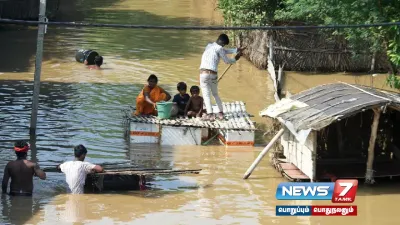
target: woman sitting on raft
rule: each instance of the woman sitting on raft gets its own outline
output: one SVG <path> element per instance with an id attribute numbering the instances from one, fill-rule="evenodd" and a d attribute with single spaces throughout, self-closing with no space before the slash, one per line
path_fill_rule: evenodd
<path id="1" fill-rule="evenodd" d="M 167 101 L 171 99 L 171 95 L 162 88 L 157 85 L 158 81 L 158 77 L 153 74 L 151 74 L 148 79 L 148 83 L 139 94 L 136 100 L 136 110 L 135 115 L 157 115 L 156 106 L 156 102 Z"/>

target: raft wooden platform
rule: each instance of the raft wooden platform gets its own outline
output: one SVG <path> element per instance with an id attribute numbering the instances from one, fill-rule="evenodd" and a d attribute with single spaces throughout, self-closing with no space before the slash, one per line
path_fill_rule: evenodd
<path id="1" fill-rule="evenodd" d="M 284 177 L 290 181 L 310 181 L 310 178 L 305 174 L 297 167 L 294 164 L 287 162 L 280 161 L 279 159 L 273 158 L 273 165 L 277 171 L 281 173 L 283 177 Z"/>
<path id="2" fill-rule="evenodd" d="M 236 102 L 223 102 L 224 120 L 205 121 L 200 118 L 196 118 L 180 117 L 168 119 L 160 119 L 155 116 L 134 116 L 135 108 L 131 106 L 129 110 L 125 110 L 124 115 L 126 133 L 129 134 L 132 143 L 157 143 L 163 145 L 199 145 L 210 138 L 211 129 L 216 130 L 220 134 L 216 136 L 226 146 L 254 146 L 254 133 L 256 129 L 254 122 L 250 120 L 251 115 L 246 111 L 245 102 L 236 101 Z M 215 113 L 218 107 L 214 105 L 213 109 Z"/>
<path id="3" fill-rule="evenodd" d="M 136 175 L 141 176 L 160 175 L 168 175 L 189 174 L 199 174 L 201 170 L 202 169 L 188 170 L 179 170 L 159 169 L 111 169 L 109 170 L 105 170 L 105 172 L 101 173 L 96 173 L 93 175 Z"/>
<path id="4" fill-rule="evenodd" d="M 106 170 L 102 173 L 89 174 L 86 179 L 85 186 L 85 192 L 93 192 L 116 191 L 141 190 L 149 189 L 146 185 L 148 180 L 151 180 L 151 176 L 158 175 L 169 175 L 192 174 L 199 174 L 202 169 L 183 170 L 161 169 L 121 169 L 110 169 Z"/>

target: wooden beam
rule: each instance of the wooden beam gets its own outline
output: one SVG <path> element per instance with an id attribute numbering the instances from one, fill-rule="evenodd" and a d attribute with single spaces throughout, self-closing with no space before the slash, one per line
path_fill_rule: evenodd
<path id="1" fill-rule="evenodd" d="M 243 179 L 247 179 L 251 174 L 258 164 L 259 164 L 262 159 L 266 154 L 272 147 L 275 142 L 282 136 L 285 130 L 283 127 L 273 138 L 268 144 L 262 151 L 257 158 L 250 167 L 249 167 L 244 176 Z"/>
<path id="2" fill-rule="evenodd" d="M 373 122 L 371 128 L 371 134 L 369 142 L 368 153 L 368 157 L 367 162 L 365 179 L 365 183 L 373 184 L 375 182 L 373 176 L 373 170 L 374 154 L 376 138 L 378 129 L 380 116 L 381 114 L 381 110 L 379 109 L 373 109 L 374 115 Z"/>
<path id="3" fill-rule="evenodd" d="M 336 122 L 337 136 L 338 152 L 340 157 L 342 157 L 344 153 L 343 150 L 343 142 L 342 127 L 340 121 L 338 121 Z"/>
<path id="4" fill-rule="evenodd" d="M 312 150 L 312 158 L 313 172 L 312 177 L 310 177 L 311 182 L 316 182 L 317 180 L 317 158 L 318 154 L 317 150 L 318 146 L 318 131 L 312 131 Z"/>
<path id="5" fill-rule="evenodd" d="M 34 83 L 33 91 L 32 106 L 30 125 L 30 133 L 31 137 L 36 135 L 37 121 L 38 113 L 38 109 L 40 90 L 40 81 L 42 61 L 43 46 L 44 38 L 46 27 L 47 26 L 43 24 L 39 24 L 38 27 L 37 43 L 36 54 L 35 64 Z M 45 22 L 46 20 L 45 13 L 46 15 L 46 0 L 40 0 L 39 5 L 39 22 Z"/>

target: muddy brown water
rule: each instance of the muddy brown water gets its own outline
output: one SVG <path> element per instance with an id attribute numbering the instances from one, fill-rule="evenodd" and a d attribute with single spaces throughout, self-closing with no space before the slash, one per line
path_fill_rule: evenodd
<path id="1" fill-rule="evenodd" d="M 186 169 L 199 168 L 203 170 L 199 175 L 157 176 L 149 183 L 151 190 L 74 196 L 66 193 L 64 176 L 50 172 L 46 181 L 35 180 L 34 196 L 30 198 L 12 198 L 2 195 L 0 223 L 23 224 L 230 224 L 393 224 L 398 224 L 396 201 L 400 200 L 396 185 L 378 185 L 374 188 L 362 187 L 355 202 L 359 207 L 359 216 L 351 218 L 275 217 L 276 204 L 329 204 L 329 202 L 293 201 L 277 201 L 275 197 L 276 185 L 284 180 L 270 165 L 266 158 L 248 180 L 241 180 L 242 175 L 255 159 L 262 148 L 226 148 L 219 146 L 159 147 L 151 145 L 128 145 L 123 138 L 120 110 L 132 104 L 149 74 L 154 73 L 159 76 L 161 86 L 174 93 L 176 82 L 185 81 L 190 85 L 197 85 L 199 64 L 202 51 L 207 42 L 214 40 L 220 32 L 75 28 L 65 28 L 49 27 L 45 41 L 37 141 L 29 155 L 44 167 L 54 166 L 66 160 L 72 159 L 72 147 L 81 143 L 89 148 L 87 160 L 94 163 L 114 163 L 125 162 L 147 168 L 167 168 Z M 199 25 L 222 24 L 222 18 L 214 1 L 183 0 L 161 1 L 150 0 L 102 1 L 61 1 L 59 20 L 78 20 L 92 22 L 170 25 Z M 0 140 L 6 140 L 22 138 L 28 139 L 35 47 L 36 29 L 14 28 L 1 29 L 0 80 Z M 260 71 L 242 58 L 236 65 L 232 66 L 220 84 L 220 95 L 224 101 L 242 100 L 247 103 L 247 108 L 261 128 L 265 127 L 267 121 L 257 116 L 259 111 L 273 102 L 273 86 L 265 71 Z M 292 94 L 316 85 L 341 80 L 346 82 L 370 85 L 370 75 L 351 76 L 339 74 L 329 75 L 289 73 L 285 88 Z M 104 69 L 100 71 L 91 71 L 74 61 L 74 53 L 79 48 L 94 49 L 104 56 Z M 14 155 L 11 142 L 0 142 L 0 171 Z M 385 75 L 374 77 L 374 85 L 382 85 Z M 264 140 L 259 133 L 258 144 L 262 144 Z M 221 64 L 220 71 L 225 69 L 227 65 Z"/>

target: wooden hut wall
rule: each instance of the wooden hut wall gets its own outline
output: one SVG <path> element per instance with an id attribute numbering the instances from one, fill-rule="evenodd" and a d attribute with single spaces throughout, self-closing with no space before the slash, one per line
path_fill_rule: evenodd
<path id="1" fill-rule="evenodd" d="M 248 46 L 244 56 L 260 69 L 266 69 L 269 52 L 269 37 L 273 35 L 273 49 L 274 59 L 276 66 L 280 65 L 285 62 L 284 70 L 291 71 L 301 71 L 340 72 L 366 72 L 370 71 L 372 62 L 373 54 L 366 49 L 364 52 L 355 52 L 350 49 L 345 39 L 340 36 L 334 36 L 318 31 L 307 30 L 301 31 L 281 30 L 283 31 L 254 31 L 241 33 L 237 39 L 237 44 L 243 46 Z M 375 61 L 374 71 L 387 72 L 389 68 L 386 54 L 383 52 L 376 54 Z"/>
<path id="2" fill-rule="evenodd" d="M 308 137 L 304 145 L 300 144 L 295 137 L 290 131 L 286 130 L 281 138 L 281 143 L 283 147 L 284 151 L 284 155 L 286 158 L 286 160 L 294 165 L 298 168 L 312 180 L 316 177 L 314 176 L 316 167 L 315 159 L 316 139 L 316 131 L 311 132 Z"/>

